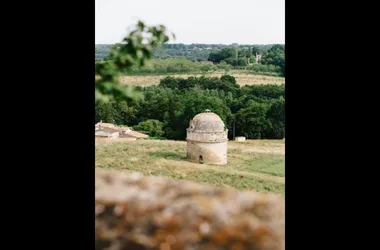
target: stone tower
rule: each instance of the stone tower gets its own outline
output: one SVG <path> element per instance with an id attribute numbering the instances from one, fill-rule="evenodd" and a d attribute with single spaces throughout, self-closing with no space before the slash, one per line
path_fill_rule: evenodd
<path id="1" fill-rule="evenodd" d="M 209 109 L 204 112 L 196 115 L 190 122 L 187 131 L 187 157 L 189 161 L 209 164 L 222 165 L 227 164 L 227 140 L 228 142 L 227 133 L 228 131 L 220 117 L 216 114 L 211 112 Z"/>
<path id="2" fill-rule="evenodd" d="M 261 60 L 262 57 L 263 56 L 257 53 L 256 54 L 256 58 L 255 56 L 256 62 L 256 64 L 259 63 L 260 59 Z"/>

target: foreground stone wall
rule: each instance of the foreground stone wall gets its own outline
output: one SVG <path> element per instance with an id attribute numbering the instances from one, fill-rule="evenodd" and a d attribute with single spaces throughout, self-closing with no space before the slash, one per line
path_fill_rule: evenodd
<path id="1" fill-rule="evenodd" d="M 232 189 L 223 189 L 211 187 L 189 182 L 182 182 L 160 177 L 144 177 L 138 174 L 122 174 L 118 172 L 106 172 L 97 168 L 96 172 L 95 203 L 95 226 L 96 250 L 104 249 L 117 250 L 137 249 L 142 250 L 155 249 L 168 250 L 191 249 L 212 250 L 227 249 L 284 250 L 284 197 L 248 192 L 239 192 Z"/>

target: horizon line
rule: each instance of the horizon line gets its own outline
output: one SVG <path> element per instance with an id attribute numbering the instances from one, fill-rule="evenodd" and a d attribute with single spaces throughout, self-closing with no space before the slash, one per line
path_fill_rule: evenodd
<path id="1" fill-rule="evenodd" d="M 250 44 L 244 43 L 245 44 L 233 43 L 228 44 L 224 43 L 166 43 L 163 45 L 168 44 L 175 44 L 192 45 L 196 45 L 200 44 L 209 45 L 231 45 L 235 44 L 240 45 L 278 45 L 285 45 L 285 43 L 254 43 Z M 114 45 L 120 43 L 120 42 L 116 43 L 95 43 L 95 45 Z"/>

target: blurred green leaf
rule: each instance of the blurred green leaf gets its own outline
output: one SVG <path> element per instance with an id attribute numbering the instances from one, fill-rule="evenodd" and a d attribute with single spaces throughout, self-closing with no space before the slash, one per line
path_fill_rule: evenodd
<path id="1" fill-rule="evenodd" d="M 141 98 L 142 94 L 137 91 L 131 86 L 127 86 L 120 83 L 119 80 L 120 72 L 124 71 L 129 72 L 133 66 L 141 67 L 146 64 L 146 59 L 151 59 L 153 54 L 153 48 L 162 46 L 162 44 L 168 41 L 169 37 L 166 33 L 166 27 L 162 25 L 149 27 L 139 20 L 136 26 L 122 41 L 122 43 L 116 44 L 111 50 L 109 56 L 112 60 L 104 62 L 100 61 L 95 63 L 95 96 L 96 100 L 109 101 L 113 99 L 132 99 Z"/>

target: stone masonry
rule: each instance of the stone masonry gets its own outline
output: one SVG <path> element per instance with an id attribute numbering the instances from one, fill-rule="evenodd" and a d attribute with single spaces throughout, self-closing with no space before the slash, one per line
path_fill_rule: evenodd
<path id="1" fill-rule="evenodd" d="M 150 249 L 171 250 L 193 249 L 202 250 L 220 250 L 224 249 L 251 250 L 284 250 L 285 233 L 284 216 L 284 197 L 275 195 L 237 191 L 233 189 L 224 189 L 182 181 L 177 181 L 161 177 L 144 177 L 137 173 L 127 174 L 114 171 L 108 171 L 96 169 L 95 200 L 95 250 L 146 250 Z"/>

